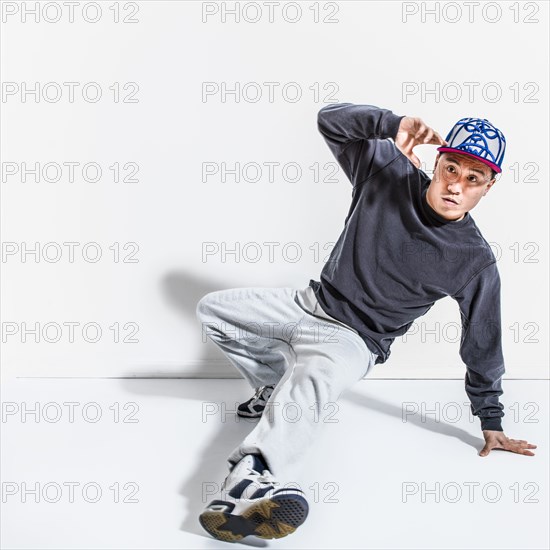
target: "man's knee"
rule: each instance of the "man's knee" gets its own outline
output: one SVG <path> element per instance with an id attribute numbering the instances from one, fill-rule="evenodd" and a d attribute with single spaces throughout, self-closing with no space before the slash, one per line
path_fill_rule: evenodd
<path id="1" fill-rule="evenodd" d="M 219 291 L 216 291 L 205 294 L 197 303 L 195 313 L 198 320 L 202 322 L 206 322 L 214 317 L 215 317 L 215 309 L 216 297 L 219 293 Z"/>
<path id="2" fill-rule="evenodd" d="M 318 391 L 326 391 L 333 387 L 338 378 L 338 373 L 335 365 L 330 362 L 324 361 L 319 361 L 298 367 L 295 371 L 295 383 L 298 388 L 302 387 L 307 388 L 314 387 Z"/>

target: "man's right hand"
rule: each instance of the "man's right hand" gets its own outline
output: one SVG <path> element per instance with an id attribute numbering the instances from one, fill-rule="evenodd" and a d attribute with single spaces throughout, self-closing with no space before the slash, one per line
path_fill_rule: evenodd
<path id="1" fill-rule="evenodd" d="M 421 118 L 415 117 L 408 117 L 406 116 L 401 119 L 399 128 L 394 141 L 397 148 L 419 169 L 421 165 L 419 158 L 413 152 L 413 148 L 418 145 L 425 144 L 431 144 L 441 146 L 447 145 L 447 142 L 434 130 L 427 125 Z"/>

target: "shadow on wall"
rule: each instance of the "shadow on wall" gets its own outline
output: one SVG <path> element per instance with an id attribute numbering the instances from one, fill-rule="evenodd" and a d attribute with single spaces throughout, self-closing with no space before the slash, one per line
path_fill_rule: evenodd
<path id="1" fill-rule="evenodd" d="M 161 289 L 169 306 L 180 312 L 185 318 L 195 322 L 198 330 L 198 337 L 202 344 L 200 353 L 196 360 L 190 363 L 196 365 L 191 376 L 208 378 L 213 377 L 242 378 L 240 374 L 233 368 L 219 348 L 209 340 L 204 341 L 201 324 L 196 315 L 196 307 L 201 298 L 212 291 L 223 290 L 234 287 L 221 284 L 217 285 L 213 281 L 206 282 L 183 272 L 171 272 L 166 275 L 161 282 Z M 179 377 L 175 373 L 173 377 Z"/>

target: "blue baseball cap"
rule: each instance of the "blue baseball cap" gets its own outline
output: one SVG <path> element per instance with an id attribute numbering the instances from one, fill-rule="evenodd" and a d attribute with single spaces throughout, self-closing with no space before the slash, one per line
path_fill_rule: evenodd
<path id="1" fill-rule="evenodd" d="M 486 119 L 475 118 L 469 117 L 460 119 L 454 126 L 448 134 L 445 139 L 449 145 L 436 148 L 440 152 L 446 152 L 466 155 L 474 158 L 490 167 L 498 173 L 502 172 L 501 168 L 506 146 L 506 141 L 503 133 Z"/>

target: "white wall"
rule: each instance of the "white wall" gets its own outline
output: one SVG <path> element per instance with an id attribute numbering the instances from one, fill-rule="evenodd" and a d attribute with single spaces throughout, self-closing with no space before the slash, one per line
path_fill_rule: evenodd
<path id="1" fill-rule="evenodd" d="M 351 196 L 351 186 L 340 170 L 330 182 L 324 164 L 335 162 L 316 128 L 316 112 L 328 102 L 370 103 L 408 116 L 420 116 L 444 136 L 457 119 L 466 116 L 486 117 L 505 132 L 508 143 L 503 176 L 472 215 L 497 254 L 501 276 L 504 349 L 508 378 L 548 377 L 548 3 L 532 3 L 538 12 L 501 2 L 501 12 L 476 10 L 470 23 L 466 5 L 457 23 L 449 2 L 439 3 L 439 23 L 422 11 L 434 2 L 300 2 L 301 15 L 294 24 L 283 20 L 281 6 L 290 19 L 297 13 L 289 2 L 276 7 L 272 24 L 264 2 L 249 3 L 262 12 L 258 23 L 222 21 L 221 11 L 202 22 L 202 9 L 236 3 L 166 2 L 119 3 L 120 16 L 139 20 L 135 23 L 114 23 L 113 2 L 98 2 L 102 13 L 95 24 L 83 20 L 97 17 L 94 7 L 77 6 L 72 24 L 66 7 L 55 1 L 37 24 L 31 14 L 24 23 L 20 4 L 4 3 L 1 47 L 2 99 L 1 107 L 2 200 L 2 374 L 13 377 L 237 376 L 220 351 L 209 341 L 204 344 L 194 310 L 198 299 L 208 291 L 241 286 L 306 286 L 310 278 L 318 278 L 329 249 L 316 259 L 312 247 L 330 246 L 339 236 Z M 438 335 L 409 334 L 393 343 L 391 359 L 373 374 L 379 377 L 463 377 L 464 369 L 458 354 L 458 307 L 450 297 L 436 304 L 421 321 Z M 259 182 L 226 180 L 214 176 L 203 182 L 201 171 L 203 163 L 280 163 L 271 182 L 266 167 Z M 23 164 L 79 163 L 72 183 L 65 167 L 59 181 L 21 181 Z M 257 243 L 264 254 L 258 262 L 217 254 L 202 258 L 203 243 L 232 247 Z M 205 82 L 247 87 L 250 99 L 257 88 L 263 93 L 258 102 L 219 94 L 202 97 Z M 113 182 L 113 164 L 137 164 L 136 182 Z M 97 162 L 103 173 L 97 182 L 84 181 L 81 166 Z M 286 180 L 279 166 L 296 162 L 303 172 L 297 182 Z M 433 164 L 435 148 L 423 145 L 415 150 L 428 170 Z M 402 94 L 405 82 L 411 89 L 440 86 L 440 95 Z M 288 243 L 298 243 L 303 255 L 295 262 L 280 253 Z M 295 103 L 280 92 L 290 82 L 303 94 Z M 37 83 L 49 98 L 21 95 L 24 84 L 30 89 Z M 103 333 L 96 343 L 86 342 L 81 329 L 89 322 L 88 340 L 98 325 Z M 279 243 L 272 263 L 265 242 Z M 315 182 L 310 167 L 318 162 L 322 181 Z M 39 242 L 40 257 L 21 254 Z M 21 333 L 39 323 L 39 338 Z M 70 102 L 68 82 L 76 82 L 74 102 Z M 69 257 L 69 242 L 76 242 L 74 262 Z M 277 83 L 272 102 L 266 82 Z M 132 338 L 138 342 L 115 342 L 117 322 L 119 339 Z M 103 92 L 100 101 L 90 101 L 98 87 Z M 103 254 L 97 262 L 90 261 L 98 247 Z M 119 102 L 114 101 L 114 83 L 119 83 Z M 73 342 L 67 323 L 76 323 Z M 86 101 L 81 92 L 87 82 L 89 95 Z M 317 4 L 321 21 L 314 21 Z M 128 176 L 134 165 L 120 173 Z M 81 254 L 87 244 L 88 260 Z"/>

